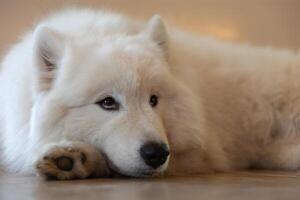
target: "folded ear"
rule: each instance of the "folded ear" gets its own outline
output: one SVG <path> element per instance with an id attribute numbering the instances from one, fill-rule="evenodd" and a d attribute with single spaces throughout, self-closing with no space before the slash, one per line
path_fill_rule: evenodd
<path id="1" fill-rule="evenodd" d="M 149 37 L 166 52 L 168 47 L 168 38 L 166 29 L 164 24 L 160 16 L 156 14 L 150 19 L 146 27 L 146 30 L 143 32 Z"/>
<path id="2" fill-rule="evenodd" d="M 46 90 L 50 89 L 52 83 L 58 68 L 62 59 L 64 55 L 65 46 L 63 36 L 47 27 L 42 25 L 37 27 L 34 33 L 33 62 L 35 68 L 37 73 L 37 79 L 38 89 L 42 90 Z"/>

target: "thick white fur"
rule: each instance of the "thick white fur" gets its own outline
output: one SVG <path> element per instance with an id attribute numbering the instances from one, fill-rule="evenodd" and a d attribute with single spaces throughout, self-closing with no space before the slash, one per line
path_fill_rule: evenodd
<path id="1" fill-rule="evenodd" d="M 66 141 L 82 141 L 93 145 L 106 154 L 111 162 L 124 174 L 138 176 L 140 172 L 147 169 L 139 157 L 138 150 L 143 142 L 150 140 L 163 141 L 169 144 L 171 152 L 169 161 L 156 171 L 160 172 L 166 169 L 166 174 L 173 175 L 242 169 L 254 167 L 294 170 L 300 168 L 300 137 L 299 133 L 300 93 L 300 56 L 289 51 L 260 48 L 222 43 L 212 39 L 197 37 L 168 28 L 167 32 L 158 16 L 153 17 L 147 25 L 117 14 L 90 10 L 67 10 L 51 16 L 42 22 L 19 43 L 10 50 L 1 65 L 0 84 L 0 123 L 2 164 L 10 171 L 29 173 L 35 172 L 34 165 L 50 144 L 60 144 Z M 122 105 L 120 112 L 106 112 L 94 103 L 107 95 L 113 95 Z M 158 94 L 160 102 L 157 108 L 151 108 L 147 102 L 151 93 Z M 49 54 L 49 62 L 54 62 L 55 69 L 45 65 L 41 57 L 43 53 Z"/>

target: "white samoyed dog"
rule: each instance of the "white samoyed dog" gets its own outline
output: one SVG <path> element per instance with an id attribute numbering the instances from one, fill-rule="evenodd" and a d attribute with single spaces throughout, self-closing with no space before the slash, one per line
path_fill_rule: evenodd
<path id="1" fill-rule="evenodd" d="M 286 50 L 276 50 L 223 43 L 212 39 L 198 37 L 165 27 L 159 16 L 153 16 L 146 24 L 118 14 L 86 9 L 69 9 L 53 15 L 41 22 L 8 52 L 1 64 L 0 79 L 0 116 L 1 162 L 7 170 L 20 173 L 38 173 L 50 178 L 61 179 L 68 179 L 109 176 L 116 173 L 136 177 L 146 177 L 158 175 L 184 175 L 222 171 L 246 169 L 252 167 L 270 169 L 297 170 L 300 166 L 300 55 Z"/>

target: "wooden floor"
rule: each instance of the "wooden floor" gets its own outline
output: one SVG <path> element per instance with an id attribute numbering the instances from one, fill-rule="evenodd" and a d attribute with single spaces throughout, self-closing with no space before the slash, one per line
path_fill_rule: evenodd
<path id="1" fill-rule="evenodd" d="M 184 177 L 180 178 L 148 179 L 98 179 L 70 181 L 46 181 L 38 177 L 25 177 L 0 173 L 0 200 L 13 200 L 17 199 L 24 200 L 82 200 L 150 200 L 163 200 L 167 199 L 176 200 L 202 200 L 219 200 L 223 199 L 234 200 L 270 200 L 287 200 L 291 199 L 300 200 L 300 174 L 295 173 L 277 172 L 239 172 L 230 174 L 204 175 L 191 178 Z"/>

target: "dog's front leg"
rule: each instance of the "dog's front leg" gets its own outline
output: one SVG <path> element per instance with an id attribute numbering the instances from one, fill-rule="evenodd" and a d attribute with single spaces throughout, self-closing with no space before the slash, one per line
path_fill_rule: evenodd
<path id="1" fill-rule="evenodd" d="M 48 144 L 41 153 L 39 158 L 35 166 L 38 174 L 49 179 L 63 180 L 78 179 L 83 179 L 93 177 L 105 177 L 109 176 L 109 170 L 105 161 L 101 153 L 94 147 L 88 144 L 81 142 L 76 142 L 65 141 L 58 143 Z"/>

